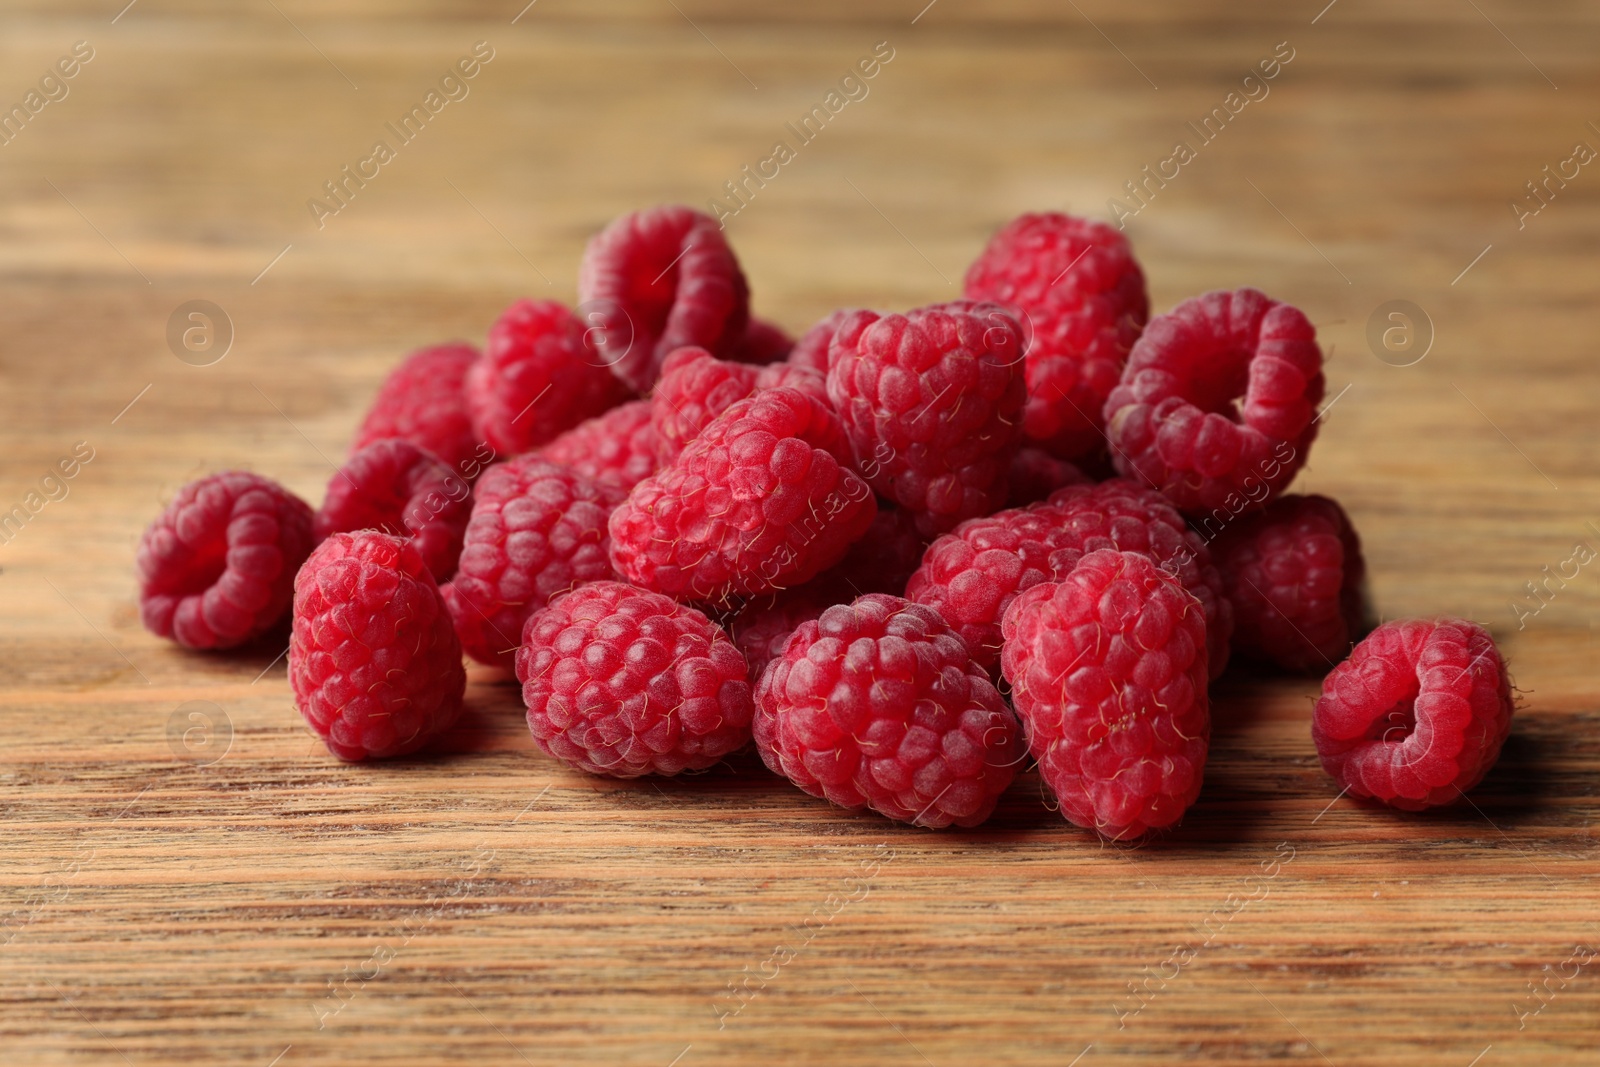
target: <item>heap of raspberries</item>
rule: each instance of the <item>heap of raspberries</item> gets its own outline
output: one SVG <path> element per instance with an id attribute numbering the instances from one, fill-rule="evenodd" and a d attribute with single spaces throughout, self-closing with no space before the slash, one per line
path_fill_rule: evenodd
<path id="1" fill-rule="evenodd" d="M 516 675 L 536 750 L 585 773 L 622 778 L 707 771 L 752 744 L 769 770 L 822 801 L 923 827 L 975 827 L 1004 805 L 1014 779 L 1030 775 L 1065 819 L 1113 841 L 1171 832 L 1203 794 L 1212 722 L 1233 712 L 1211 702 L 1211 684 L 1229 667 L 1325 676 L 1306 734 L 1340 791 L 1410 811 L 1454 802 L 1486 776 L 1508 735 L 1515 699 L 1505 663 L 1485 629 L 1461 618 L 1397 620 L 1369 630 L 1361 542 L 1347 513 L 1327 496 L 1286 494 L 1318 433 L 1325 356 L 1304 313 L 1253 288 L 1203 293 L 1151 318 L 1144 273 L 1120 230 L 1063 214 L 1026 214 L 1000 229 L 968 271 L 962 299 L 892 312 L 842 307 L 793 337 L 751 313 L 748 281 L 715 219 L 672 205 L 617 218 L 590 242 L 578 274 L 579 305 L 518 299 L 488 328 L 482 348 L 461 342 L 418 349 L 383 382 L 319 508 L 258 473 L 222 470 L 180 489 L 138 544 L 139 612 L 148 630 L 195 650 L 288 645 L 288 681 L 308 725 L 341 760 L 383 759 L 443 746 L 467 703 L 466 655 L 484 679 Z"/>

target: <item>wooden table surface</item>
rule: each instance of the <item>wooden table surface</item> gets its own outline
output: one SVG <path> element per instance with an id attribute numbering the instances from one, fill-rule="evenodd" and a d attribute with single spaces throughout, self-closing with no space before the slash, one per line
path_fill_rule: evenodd
<path id="1" fill-rule="evenodd" d="M 0 1059 L 7 1063 L 404 1064 L 1098 1064 L 1303 1062 L 1354 1065 L 1595 1064 L 1600 1036 L 1600 679 L 1594 638 L 1600 566 L 1573 567 L 1575 544 L 1598 546 L 1596 301 L 1600 168 L 1576 160 L 1600 145 L 1600 13 L 1592 4 L 1495 0 L 1208 2 L 822 0 L 799 6 L 713 0 L 315 2 L 11 0 L 0 18 L 0 104 L 21 103 L 63 55 L 92 50 L 0 151 L 0 511 L 43 504 L 0 543 L 0 801 Z M 1024 209 L 1107 215 L 1119 195 L 1158 310 L 1205 289 L 1253 284 L 1308 310 L 1329 349 L 1330 410 L 1302 486 L 1343 500 L 1363 536 L 1381 614 L 1463 613 L 1490 625 L 1509 655 L 1524 701 L 1501 763 L 1460 809 L 1413 817 L 1357 806 L 1318 767 L 1307 724 L 1316 682 L 1231 674 L 1215 690 L 1215 736 L 1205 792 L 1179 831 L 1143 848 L 1107 847 L 1050 812 L 1031 773 L 979 831 L 937 834 L 831 809 L 772 778 L 749 756 L 701 778 L 618 783 L 567 771 L 532 748 L 514 687 L 475 671 L 468 720 L 439 755 L 377 766 L 342 766 L 301 725 L 275 646 L 231 656 L 190 654 L 146 635 L 137 622 L 131 559 L 139 532 L 184 481 L 238 465 L 276 477 L 315 502 L 382 374 L 412 346 L 482 333 L 520 295 L 571 298 L 582 243 L 614 214 L 661 201 L 706 205 L 881 42 L 893 60 L 727 224 L 764 315 L 796 331 L 839 304 L 902 308 L 949 298 L 989 232 Z M 307 205 L 481 40 L 494 58 L 321 229 Z M 218 304 L 232 326 L 226 356 L 175 358 L 168 319 L 193 299 Z M 1183 139 L 1195 156 L 1140 206 L 1123 188 Z M 1369 345 L 1369 321 L 1394 300 L 1412 302 L 1413 347 Z M 1255 94 L 1209 144 L 1188 128 L 1244 88 Z M 1275 51 L 1292 57 L 1266 85 L 1242 79 Z M 78 449 L 71 481 L 42 481 Z"/>

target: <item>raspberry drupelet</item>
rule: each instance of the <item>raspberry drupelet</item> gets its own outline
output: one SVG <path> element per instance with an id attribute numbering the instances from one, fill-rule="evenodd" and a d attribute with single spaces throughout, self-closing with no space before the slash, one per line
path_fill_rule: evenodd
<path id="1" fill-rule="evenodd" d="M 658 439 L 651 422 L 651 401 L 637 400 L 617 406 L 570 429 L 536 451 L 544 459 L 570 468 L 587 479 L 614 484 L 627 491 L 659 468 Z"/>
<path id="2" fill-rule="evenodd" d="M 471 508 L 471 487 L 438 458 L 404 439 L 378 439 L 354 453 L 329 481 L 323 504 L 314 517 L 314 532 L 319 542 L 334 533 L 370 529 L 407 536 L 414 542 L 437 582 L 447 581 L 455 573 Z"/>

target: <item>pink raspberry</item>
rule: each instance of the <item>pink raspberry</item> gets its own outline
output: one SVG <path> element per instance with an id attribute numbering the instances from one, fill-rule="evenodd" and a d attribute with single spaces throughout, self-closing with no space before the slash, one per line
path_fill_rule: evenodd
<path id="1" fill-rule="evenodd" d="M 996 306 L 960 302 L 917 309 L 905 315 L 880 316 L 873 312 L 856 312 L 838 327 L 829 350 L 828 393 L 848 432 L 859 469 L 878 493 L 914 513 L 921 531 L 929 537 L 949 530 L 963 519 L 991 513 L 1005 504 L 1010 461 L 1021 441 L 1023 330 L 1009 312 Z"/>
<path id="2" fill-rule="evenodd" d="M 1010 468 L 1008 506 L 1021 507 L 1044 500 L 1057 490 L 1071 486 L 1093 484 L 1094 480 L 1071 461 L 1056 458 L 1040 448 L 1028 446 L 1019 450 L 1012 460 Z"/>
<path id="3" fill-rule="evenodd" d="M 732 353 L 745 335 L 748 318 L 748 286 L 737 261 L 715 219 L 684 206 L 663 206 L 618 217 L 587 245 L 580 268 L 578 287 L 580 303 L 589 314 L 589 335 L 600 359 L 637 391 L 646 392 L 656 379 L 662 362 L 673 350 L 690 345 L 705 347 L 718 357 Z"/>
<path id="4" fill-rule="evenodd" d="M 836 563 L 872 523 L 877 504 L 861 478 L 837 460 L 846 445 L 836 417 L 820 402 L 796 389 L 778 386 L 737 402 L 715 417 L 674 463 L 638 485 L 610 518 L 611 560 L 618 573 L 636 584 L 678 598 L 713 604 L 802 583 Z"/>
<path id="5" fill-rule="evenodd" d="M 238 646 L 272 629 L 290 608 L 295 572 L 313 548 L 311 507 L 276 482 L 248 472 L 226 470 L 185 485 L 142 536 L 135 559 L 140 585 L 140 612 L 143 625 L 154 634 L 194 649 L 222 649 Z"/>
<path id="6" fill-rule="evenodd" d="M 303 717 L 336 757 L 351 761 L 398 756 L 418 751 L 449 728 L 460 715 L 466 680 L 459 644 L 435 582 L 413 542 L 374 531 L 333 534 L 315 550 L 295 578 L 293 631 L 288 657 L 290 683 Z"/>
<path id="7" fill-rule="evenodd" d="M 1325 673 L 1348 654 L 1352 639 L 1360 632 L 1363 616 L 1362 590 L 1365 568 L 1358 537 L 1343 510 L 1333 500 L 1319 496 L 1286 495 L 1224 529 L 1211 547 L 1235 615 L 1233 650 L 1252 658 L 1265 660 L 1290 671 Z"/>
<path id="8" fill-rule="evenodd" d="M 626 491 L 658 470 L 658 439 L 651 422 L 652 404 L 647 400 L 637 400 L 622 404 L 565 432 L 538 450 L 537 454 L 550 462 L 567 466 L 586 478 L 619 486 Z"/>
<path id="9" fill-rule="evenodd" d="M 968 521 L 929 546 L 920 567 L 907 584 L 907 598 L 936 608 L 969 642 L 979 663 L 990 668 L 1000 660 L 1002 616 L 1015 596 L 1040 582 L 1062 582 L 1085 553 L 1105 549 L 1139 552 L 1177 578 L 1202 604 L 1211 669 L 1219 675 L 1225 665 L 1232 629 L 1232 608 L 1224 596 L 1222 580 L 1203 541 L 1185 526 L 1180 515 L 1157 494 L 1119 479 L 1088 486 L 1074 486 L 1057 492 L 1047 502 Z"/>
<path id="10" fill-rule="evenodd" d="M 814 369 L 826 375 L 829 368 L 829 354 L 831 342 L 840 325 L 862 309 L 839 309 L 829 314 L 806 331 L 796 342 L 787 357 L 788 364 Z"/>
<path id="11" fill-rule="evenodd" d="M 781 364 L 759 367 L 716 359 L 703 348 L 685 347 L 671 354 L 663 364 L 661 376 L 652 392 L 652 424 L 657 436 L 660 460 L 664 464 L 672 462 L 714 417 L 736 402 L 762 389 L 788 385 L 807 393 L 826 405 L 828 401 L 824 377 L 808 369 Z"/>
<path id="12" fill-rule="evenodd" d="M 373 529 L 409 538 L 416 546 L 437 582 L 447 581 L 455 571 L 471 509 L 471 487 L 434 455 L 403 439 L 379 439 L 356 451 L 330 480 L 323 505 L 314 516 L 313 532 L 319 542 L 338 532 Z"/>
<path id="13" fill-rule="evenodd" d="M 850 809 L 866 807 L 899 821 L 931 827 L 976 826 L 989 817 L 1024 756 L 1018 723 L 963 641 L 935 611 L 894 596 L 874 594 L 829 609 L 798 627 L 757 683 L 754 737 L 766 766 L 809 793 Z"/>
<path id="14" fill-rule="evenodd" d="M 1026 357 L 1027 401 L 1024 420 L 1026 437 L 1060 458 L 1077 459 L 1099 446 L 1105 429 L 1101 412 L 1150 313 L 1144 276 L 1124 235 L 1103 222 L 1054 213 L 1021 215 L 997 233 L 966 274 L 965 296 L 1015 306 L 1032 321 L 1032 341 Z"/>
<path id="15" fill-rule="evenodd" d="M 782 328 L 752 316 L 749 320 L 743 335 L 728 355 L 731 360 L 741 363 L 755 365 L 766 365 L 784 360 L 792 349 L 795 342 Z"/>
<path id="16" fill-rule="evenodd" d="M 1316 408 L 1325 393 L 1321 354 L 1312 325 L 1299 310 L 1249 289 L 1212 292 L 1189 300 L 1152 320 L 1130 355 L 1120 383 L 1104 406 L 1115 464 L 1123 475 L 1140 477 L 1161 490 L 1186 514 L 1224 509 L 1232 515 L 1260 506 L 1285 488 L 1303 464 L 1317 431 Z"/>
<path id="17" fill-rule="evenodd" d="M 1478 784 L 1497 760 L 1510 729 L 1514 706 L 1507 669 L 1490 635 L 1481 626 L 1463 619 L 1390 621 L 1376 628 L 1324 680 L 1321 696 L 1313 709 L 1312 736 L 1324 768 L 1355 796 L 1373 798 L 1407 811 L 1452 803 Z"/>
<path id="18" fill-rule="evenodd" d="M 403 438 L 432 453 L 472 482 L 483 463 L 491 462 L 493 455 L 474 433 L 465 400 L 465 380 L 469 370 L 480 359 L 478 350 L 470 344 L 454 343 L 418 349 L 392 371 L 381 386 L 351 446 L 352 453 L 381 438 Z"/>
<path id="19" fill-rule="evenodd" d="M 597 416 L 628 398 L 627 388 L 585 347 L 585 324 L 564 305 L 552 300 L 519 300 L 508 308 L 491 328 L 483 358 L 470 369 L 465 382 L 466 400 L 476 433 L 504 457 L 525 453 L 591 417 Z"/>
<path id="20" fill-rule="evenodd" d="M 598 581 L 574 589 L 529 618 L 516 659 L 517 678 L 522 682 L 528 722 L 536 744 L 548 755 L 592 774 L 629 778 L 647 774 L 671 775 L 708 768 L 749 742 L 752 705 L 746 662 L 724 632 L 698 611 L 658 594 L 615 581 Z"/>
<path id="21" fill-rule="evenodd" d="M 1042 777 L 1058 799 L 1065 819 L 1115 840 L 1128 840 L 1176 823 L 1200 794 L 1211 726 L 1207 692 L 1206 623 L 1198 601 L 1178 582 L 1140 553 L 1100 550 L 1085 554 L 1062 582 L 1038 584 L 1016 598 L 1004 615 L 1002 668 Z"/>
<path id="22" fill-rule="evenodd" d="M 609 514 L 626 495 L 619 487 L 588 479 L 531 454 L 489 468 L 475 488 L 474 504 L 456 577 L 442 590 L 464 650 L 477 661 L 511 670 L 524 621 L 554 596 L 588 582 L 612 578 L 606 525 Z"/>

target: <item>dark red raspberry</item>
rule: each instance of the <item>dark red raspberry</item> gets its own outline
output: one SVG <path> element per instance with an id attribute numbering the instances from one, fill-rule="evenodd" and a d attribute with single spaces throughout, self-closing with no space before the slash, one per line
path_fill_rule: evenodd
<path id="1" fill-rule="evenodd" d="M 1414 810 L 1451 803 L 1479 783 L 1496 761 L 1509 732 L 1514 706 L 1507 669 L 1488 632 L 1469 620 L 1448 619 L 1392 621 L 1381 625 L 1356 646 L 1350 657 L 1328 674 L 1313 712 L 1312 736 L 1324 768 L 1355 796 L 1374 798 L 1401 809 Z"/>
<path id="2" fill-rule="evenodd" d="M 590 242 L 585 251 L 578 279 L 578 295 L 591 327 L 589 336 L 599 358 L 637 391 L 646 392 L 656 380 L 662 361 L 676 348 L 692 345 L 704 347 L 720 357 L 733 353 L 745 334 L 748 318 L 748 286 L 737 261 L 715 219 L 684 206 L 663 206 L 618 217 Z"/>
<path id="3" fill-rule="evenodd" d="M 991 513 L 1005 504 L 1010 461 L 1021 441 L 1023 330 L 1009 312 L 996 306 L 962 302 L 917 309 L 905 315 L 880 316 L 873 312 L 858 312 L 843 321 L 830 344 L 828 392 L 850 438 L 858 469 L 881 495 L 912 512 L 925 536 L 946 532 L 963 519 Z"/>
<path id="4" fill-rule="evenodd" d="M 419 750 L 450 727 L 460 714 L 466 680 L 459 644 L 434 579 L 413 542 L 374 531 L 334 534 L 314 551 L 294 580 L 294 628 L 288 656 L 290 684 L 304 718 L 336 757 L 349 761 L 405 755 Z"/>
<path id="5" fill-rule="evenodd" d="M 1208 661 L 1216 675 L 1225 667 L 1232 628 L 1232 608 L 1223 594 L 1223 582 L 1204 543 L 1160 495 L 1118 479 L 1089 486 L 1075 486 L 1059 491 L 1046 502 L 969 521 L 930 545 L 906 589 L 907 598 L 935 607 L 972 645 L 976 660 L 990 668 L 1000 660 L 1002 614 L 1016 595 L 1037 583 L 1062 581 L 1085 553 L 1103 549 L 1140 552 L 1177 578 L 1201 603 L 1207 622 Z"/>
<path id="6" fill-rule="evenodd" d="M 1102 408 L 1120 379 L 1130 349 L 1150 315 L 1144 276 L 1123 234 L 1107 224 L 1057 213 L 1021 215 L 997 233 L 966 274 L 965 296 L 1015 306 L 1031 320 L 1032 336 L 1026 359 L 1027 401 L 1023 427 L 1028 438 L 1061 458 L 1076 459 L 1093 450 L 1103 439 Z"/>
<path id="7" fill-rule="evenodd" d="M 830 580 L 849 591 L 849 595 L 838 599 L 845 600 L 869 593 L 891 593 L 898 596 L 903 594 L 907 582 L 919 566 L 928 543 L 917 528 L 914 516 L 909 512 L 880 502 L 878 512 L 867 532 L 853 544 L 839 564 L 824 573 L 819 580 Z"/>
<path id="8" fill-rule="evenodd" d="M 286 615 L 292 601 L 294 574 L 314 546 L 311 509 L 305 502 L 275 482 L 248 472 L 227 470 L 187 484 L 143 534 L 136 555 L 142 623 L 150 632 L 196 650 L 236 647 L 268 631 Z"/>
<path id="9" fill-rule="evenodd" d="M 314 532 L 318 542 L 337 532 L 373 529 L 412 539 L 437 582 L 447 581 L 455 572 L 471 507 L 471 487 L 434 455 L 403 439 L 380 439 L 355 452 L 330 480 L 323 505 L 314 517 Z"/>
<path id="10" fill-rule="evenodd" d="M 809 793 L 850 809 L 866 807 L 896 820 L 929 827 L 976 826 L 988 818 L 1023 758 L 1023 743 L 1016 719 L 958 634 L 933 610 L 890 595 L 874 594 L 825 610 L 817 620 L 802 623 L 757 683 L 754 737 L 766 766 Z"/>
<path id="11" fill-rule="evenodd" d="M 1098 550 L 1084 556 L 1062 582 L 1039 584 L 1017 597 L 1005 614 L 1002 666 L 1033 755 L 1068 820 L 1115 840 L 1127 840 L 1176 823 L 1199 795 L 1209 746 L 1210 720 L 1207 690 L 1206 621 L 1197 601 L 1180 583 L 1140 553 Z"/>
<path id="12" fill-rule="evenodd" d="M 519 300 L 508 308 L 491 328 L 483 358 L 470 369 L 465 385 L 466 399 L 476 433 L 502 456 L 519 455 L 545 443 L 588 418 L 597 416 L 628 398 L 627 388 L 585 347 L 585 324 L 564 305 L 552 300 Z"/>
<path id="13" fill-rule="evenodd" d="M 457 574 L 442 590 L 465 652 L 478 661 L 511 669 L 525 619 L 556 595 L 585 583 L 612 578 L 606 525 L 609 514 L 626 495 L 618 486 L 591 480 L 532 454 L 490 467 L 475 487 L 474 503 Z"/>
<path id="14" fill-rule="evenodd" d="M 748 742 L 753 707 L 746 663 L 725 633 L 700 612 L 664 596 L 615 581 L 590 582 L 557 599 L 529 619 L 515 661 L 534 741 L 548 755 L 589 773 L 624 778 L 707 769 Z"/>
<path id="15" fill-rule="evenodd" d="M 796 342 L 787 357 L 788 364 L 814 369 L 825 375 L 829 368 L 829 354 L 831 342 L 839 326 L 848 318 L 858 313 L 862 309 L 839 309 L 829 314 L 806 331 Z"/>
<path id="16" fill-rule="evenodd" d="M 1013 458 L 1010 469 L 1008 505 L 1012 507 L 1022 507 L 1044 500 L 1057 490 L 1071 486 L 1092 484 L 1094 480 L 1072 462 L 1054 457 L 1040 448 L 1030 446 L 1021 448 Z"/>
<path id="17" fill-rule="evenodd" d="M 538 455 L 551 462 L 567 466 L 587 478 L 616 485 L 628 490 L 658 469 L 658 439 L 651 422 L 651 401 L 638 400 L 622 404 L 565 432 L 537 451 Z"/>
<path id="18" fill-rule="evenodd" d="M 402 438 L 430 451 L 471 481 L 479 471 L 476 465 L 468 467 L 481 444 L 474 434 L 465 401 L 464 383 L 469 370 L 480 359 L 477 347 L 462 342 L 427 347 L 414 352 L 386 377 L 351 445 L 352 453 L 379 439 Z"/>
<path id="19" fill-rule="evenodd" d="M 1365 568 L 1358 537 L 1339 504 L 1325 497 L 1286 495 L 1224 529 L 1211 547 L 1236 619 L 1232 645 L 1236 652 L 1292 671 L 1324 673 L 1346 656 L 1363 620 L 1362 586 Z"/>
<path id="20" fill-rule="evenodd" d="M 672 462 L 715 416 L 759 389 L 790 385 L 828 403 L 824 377 L 808 369 L 781 364 L 759 367 L 719 360 L 701 347 L 685 347 L 671 354 L 663 364 L 661 376 L 652 392 L 652 424 L 657 436 L 660 460 L 664 464 Z"/>
<path id="21" fill-rule="evenodd" d="M 877 504 L 863 480 L 836 459 L 846 446 L 838 420 L 824 404 L 796 389 L 778 386 L 737 402 L 714 419 L 672 464 L 639 484 L 610 518 L 611 560 L 618 573 L 632 582 L 670 596 L 712 604 L 800 584 L 838 562 L 872 522 Z"/>
<path id="22" fill-rule="evenodd" d="M 740 340 L 729 353 L 729 358 L 737 362 L 754 365 L 765 365 L 784 360 L 792 349 L 795 342 L 782 328 L 752 316 L 749 320 L 744 333 Z"/>
<path id="23" fill-rule="evenodd" d="M 1312 325 L 1299 310 L 1249 289 L 1212 292 L 1189 300 L 1152 320 L 1130 355 L 1122 380 L 1107 401 L 1105 411 L 1114 462 L 1123 475 L 1140 477 L 1161 490 L 1186 514 L 1223 509 L 1234 515 L 1262 505 L 1285 488 L 1303 464 L 1317 431 L 1316 408 L 1325 393 L 1321 354 Z"/>

